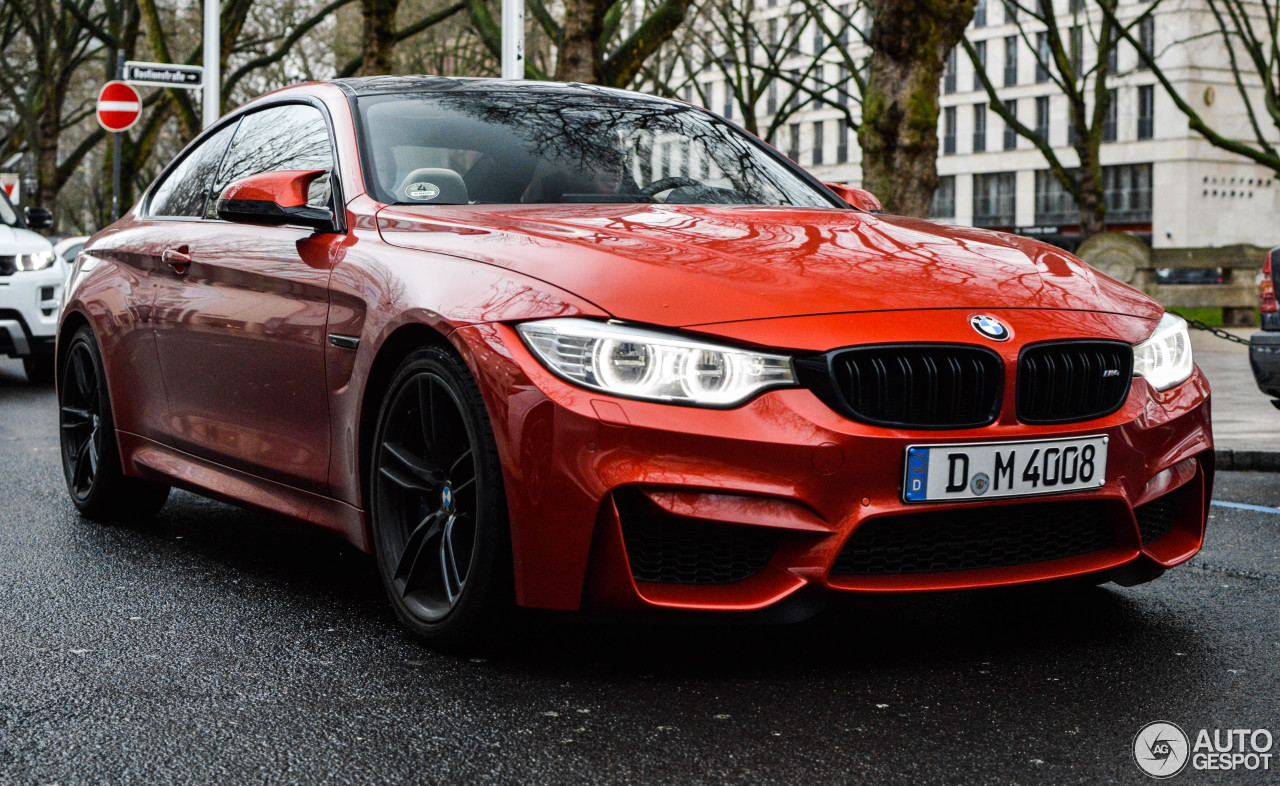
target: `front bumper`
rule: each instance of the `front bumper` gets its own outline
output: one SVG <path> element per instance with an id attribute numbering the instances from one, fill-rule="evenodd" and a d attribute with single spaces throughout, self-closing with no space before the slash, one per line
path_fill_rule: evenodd
<path id="1" fill-rule="evenodd" d="M 62 293 L 64 273 L 59 263 L 45 270 L 30 272 L 20 271 L 0 278 L 0 354 L 20 357 L 37 354 L 51 354 L 54 350 L 58 313 Z"/>
<path id="2" fill-rule="evenodd" d="M 1274 398 L 1280 398 L 1280 331 L 1264 331 L 1251 335 L 1249 353 L 1250 363 L 1257 385 L 1263 393 Z"/>
<path id="3" fill-rule="evenodd" d="M 489 324 L 458 330 L 486 397 L 504 466 L 519 604 L 545 608 L 755 610 L 771 606 L 807 587 L 839 591 L 914 591 L 997 586 L 1116 571 L 1155 571 L 1186 561 L 1201 547 L 1214 471 L 1207 382 L 1198 370 L 1185 384 L 1159 395 L 1138 378 L 1121 410 L 1092 422 L 1034 427 L 1017 422 L 1008 403 L 993 426 L 959 431 L 917 431 L 870 426 L 843 418 L 806 389 L 775 390 L 733 410 L 709 410 L 617 399 L 568 385 L 542 368 L 508 325 Z M 1110 437 L 1106 484 L 1095 490 L 1041 497 L 941 504 L 904 504 L 901 488 L 905 450 L 909 444 L 1040 439 L 1085 434 Z M 1067 556 L 993 567 L 887 572 L 847 558 L 856 534 L 888 526 L 889 532 L 928 531 L 961 509 L 990 513 L 995 529 L 979 515 L 966 525 L 998 534 L 1002 526 L 1087 511 L 1110 533 L 1105 546 Z"/>

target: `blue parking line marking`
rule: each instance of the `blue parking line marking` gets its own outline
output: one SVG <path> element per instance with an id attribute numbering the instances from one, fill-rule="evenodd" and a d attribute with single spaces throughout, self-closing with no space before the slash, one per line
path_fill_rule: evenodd
<path id="1" fill-rule="evenodd" d="M 1211 500 L 1211 505 L 1221 507 L 1273 514 L 1280 514 L 1280 508 L 1215 500 Z"/>

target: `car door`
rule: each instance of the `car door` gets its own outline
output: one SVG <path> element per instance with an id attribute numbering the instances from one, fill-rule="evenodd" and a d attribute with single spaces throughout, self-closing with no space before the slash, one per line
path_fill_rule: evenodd
<path id="1" fill-rule="evenodd" d="M 326 493 L 330 441 L 328 399 L 323 367 L 331 263 L 344 235 L 291 226 L 260 226 L 219 221 L 216 216 L 216 199 L 228 183 L 254 174 L 291 169 L 333 169 L 333 147 L 327 118 L 319 109 L 306 103 L 272 105 L 242 117 L 211 187 L 201 231 L 163 251 L 171 266 L 158 287 L 153 308 L 156 344 L 168 399 L 168 433 L 173 446 L 197 457 L 265 478 L 319 493 Z M 312 189 L 313 202 L 332 208 L 337 205 L 325 176 Z"/>

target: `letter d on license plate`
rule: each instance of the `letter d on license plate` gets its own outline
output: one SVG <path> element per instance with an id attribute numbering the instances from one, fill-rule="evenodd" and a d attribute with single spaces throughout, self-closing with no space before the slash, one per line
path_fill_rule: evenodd
<path id="1" fill-rule="evenodd" d="M 942 501 L 1041 495 L 1098 488 L 1105 484 L 1108 437 L 1104 435 L 1066 439 L 989 443 L 911 445 L 906 450 L 903 495 L 904 502 Z"/>

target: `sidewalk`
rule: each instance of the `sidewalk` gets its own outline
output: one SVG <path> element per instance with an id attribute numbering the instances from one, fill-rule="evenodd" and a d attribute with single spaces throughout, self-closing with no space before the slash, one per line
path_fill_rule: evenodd
<path id="1" fill-rule="evenodd" d="M 1258 390 L 1249 365 L 1248 347 L 1219 338 L 1203 330 L 1192 330 L 1191 335 L 1195 361 L 1209 381 L 1212 389 L 1212 411 L 1215 445 L 1217 449 L 1219 469 L 1251 469 L 1280 471 L 1280 411 L 1271 406 L 1270 399 Z M 1229 330 L 1233 334 L 1246 339 L 1258 328 L 1237 328 Z"/>

